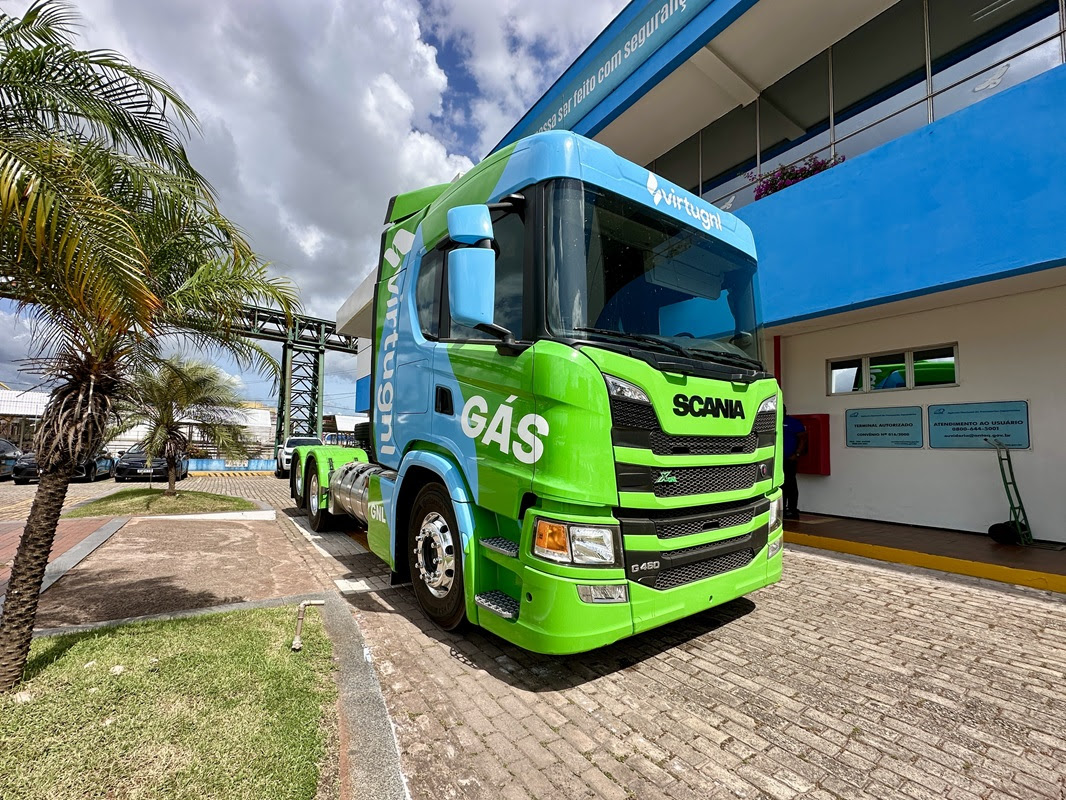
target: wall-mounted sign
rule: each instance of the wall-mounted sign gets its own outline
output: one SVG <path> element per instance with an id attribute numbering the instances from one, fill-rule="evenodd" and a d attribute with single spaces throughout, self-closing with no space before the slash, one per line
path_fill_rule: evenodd
<path id="1" fill-rule="evenodd" d="M 964 449 L 986 449 L 990 446 L 985 438 L 995 438 L 1010 448 L 1025 449 L 1030 448 L 1028 403 L 1024 401 L 996 402 L 932 405 L 928 408 L 930 445 L 933 448 Z"/>
<path id="2" fill-rule="evenodd" d="M 556 101 L 519 129 L 512 131 L 503 142 L 506 143 L 533 133 L 559 128 L 570 130 L 601 100 L 606 97 L 678 32 L 710 4 L 713 0 L 661 0 L 650 3 L 613 39 L 599 50 L 599 55 L 572 78 L 556 95 Z"/>
<path id="3" fill-rule="evenodd" d="M 920 406 L 850 409 L 845 412 L 846 426 L 846 443 L 847 447 L 870 448 L 922 448 L 923 444 L 922 410 Z"/>

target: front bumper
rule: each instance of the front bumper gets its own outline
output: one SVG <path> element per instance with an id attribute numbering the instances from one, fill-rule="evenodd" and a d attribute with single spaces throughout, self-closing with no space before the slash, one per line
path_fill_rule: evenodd
<path id="1" fill-rule="evenodd" d="M 702 534 L 679 538 L 676 543 L 646 536 L 625 536 L 625 568 L 592 568 L 553 564 L 529 556 L 532 519 L 539 514 L 566 521 L 566 515 L 534 510 L 528 514 L 519 557 L 522 562 L 511 585 L 503 585 L 511 575 L 503 573 L 503 559 L 490 554 L 490 561 L 498 561 L 496 583 L 519 602 L 518 619 L 511 621 L 478 607 L 477 623 L 525 649 L 548 654 L 570 654 L 594 649 L 726 603 L 781 580 L 783 548 L 772 558 L 767 557 L 771 545 L 776 545 L 784 533 L 782 526 L 767 532 L 768 512 L 764 510 L 747 525 L 725 528 L 710 537 L 713 541 L 691 544 L 692 539 L 707 539 Z M 709 557 L 698 563 L 711 563 L 718 558 L 729 558 L 745 550 L 736 548 L 745 545 L 751 555 L 732 562 L 723 571 L 701 577 L 667 588 L 652 575 L 638 573 L 630 580 L 630 552 L 651 552 L 650 540 L 658 543 L 665 565 L 672 550 L 678 563 L 689 559 L 680 552 L 708 549 Z M 627 585 L 629 602 L 609 603 L 586 603 L 579 598 L 577 585 Z M 734 546 L 729 542 L 746 536 L 747 540 Z M 588 523 L 587 517 L 570 521 Z"/>
<path id="2" fill-rule="evenodd" d="M 13 478 L 32 480 L 38 480 L 40 475 L 39 468 L 35 465 L 14 465 L 12 472 Z"/>

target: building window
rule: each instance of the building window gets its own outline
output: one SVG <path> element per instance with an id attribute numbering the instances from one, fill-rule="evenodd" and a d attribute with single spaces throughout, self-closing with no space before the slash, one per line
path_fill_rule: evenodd
<path id="1" fill-rule="evenodd" d="M 903 389 L 952 386 L 958 385 L 957 363 L 958 355 L 957 343 L 924 348 L 865 355 L 827 361 L 827 395 L 876 392 Z"/>
<path id="2" fill-rule="evenodd" d="M 699 134 L 696 134 L 655 160 L 655 172 L 664 178 L 689 191 L 697 192 L 700 181 L 700 171 Z"/>
<path id="3" fill-rule="evenodd" d="M 1066 37 L 1058 0 L 898 0 L 882 13 L 761 92 L 756 102 L 734 109 L 653 163 L 655 170 L 687 189 L 691 182 L 695 163 L 701 196 L 723 210 L 734 211 L 753 201 L 755 184 L 767 173 L 817 154 L 821 158 L 854 157 L 1062 64 Z M 693 159 L 694 142 L 698 142 L 698 155 Z"/>

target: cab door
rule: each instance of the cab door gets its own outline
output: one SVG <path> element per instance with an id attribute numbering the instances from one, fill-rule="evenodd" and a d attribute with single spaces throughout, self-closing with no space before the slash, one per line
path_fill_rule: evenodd
<path id="1" fill-rule="evenodd" d="M 434 361 L 434 390 L 435 410 L 433 421 L 435 438 L 459 456 L 464 475 L 478 505 L 515 519 L 523 496 L 531 489 L 533 465 L 544 449 L 540 444 L 533 399 L 533 349 L 522 345 L 509 353 L 497 349 L 498 338 L 453 321 L 449 308 L 448 258 L 444 258 L 441 294 L 440 341 Z M 493 231 L 496 251 L 493 323 L 510 331 L 516 340 L 528 339 L 531 328 L 525 301 L 526 276 L 530 268 L 525 219 L 520 212 L 495 213 Z"/>

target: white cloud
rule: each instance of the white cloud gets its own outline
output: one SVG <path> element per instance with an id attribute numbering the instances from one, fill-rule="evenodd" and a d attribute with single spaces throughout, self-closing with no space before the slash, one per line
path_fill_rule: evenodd
<path id="1" fill-rule="evenodd" d="M 472 102 L 470 109 L 480 131 L 477 152 L 482 155 L 488 152 L 621 10 L 626 0 L 539 0 L 535 4 L 522 0 L 428 0 L 427 9 L 430 28 L 444 41 L 454 41 L 465 55 L 465 65 L 477 83 L 480 96 Z"/>

